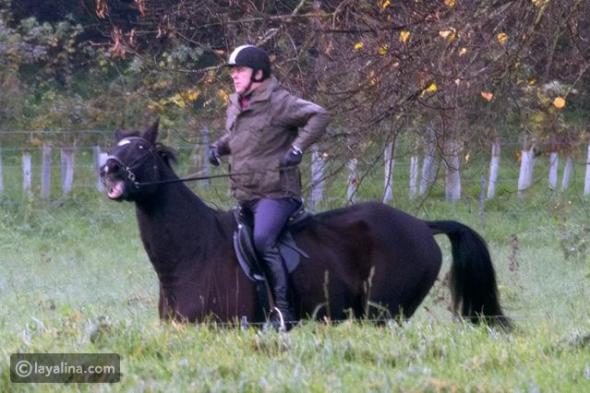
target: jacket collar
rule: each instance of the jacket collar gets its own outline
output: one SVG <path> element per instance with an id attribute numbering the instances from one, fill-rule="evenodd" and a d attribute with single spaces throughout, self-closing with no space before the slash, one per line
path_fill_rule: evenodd
<path id="1" fill-rule="evenodd" d="M 271 77 L 262 82 L 260 86 L 252 92 L 250 96 L 249 107 L 248 109 L 252 107 L 255 103 L 269 100 L 272 91 L 276 89 L 279 84 L 277 79 L 273 75 Z M 230 101 L 233 106 L 240 109 L 239 96 L 237 93 L 233 93 L 230 97 Z"/>

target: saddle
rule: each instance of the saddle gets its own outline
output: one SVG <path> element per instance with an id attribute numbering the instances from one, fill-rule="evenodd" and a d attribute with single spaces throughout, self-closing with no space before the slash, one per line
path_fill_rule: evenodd
<path id="1" fill-rule="evenodd" d="M 233 242 L 234 250 L 240 266 L 248 278 L 255 283 L 257 301 L 256 316 L 256 321 L 265 321 L 270 314 L 274 304 L 271 300 L 271 292 L 269 284 L 266 278 L 264 265 L 259 259 L 255 249 L 253 238 L 253 224 L 251 215 L 245 214 L 239 206 L 233 210 L 234 216 L 238 225 L 233 235 Z M 277 241 L 277 245 L 284 262 L 285 262 L 288 273 L 292 273 L 298 266 L 302 256 L 305 258 L 310 258 L 305 252 L 298 248 L 292 235 L 291 230 L 302 226 L 306 220 L 311 217 L 311 214 L 305 211 L 302 203 L 300 207 L 292 214 Z M 247 326 L 248 322 L 243 316 L 242 325 Z"/>
<path id="2" fill-rule="evenodd" d="M 258 257 L 255 248 L 253 238 L 253 224 L 251 215 L 244 214 L 240 207 L 234 208 L 234 216 L 238 225 L 233 235 L 233 245 L 239 264 L 246 275 L 252 282 L 266 282 L 264 266 Z M 305 210 L 302 204 L 290 217 L 284 229 L 278 238 L 277 243 L 279 250 L 287 269 L 288 273 L 292 273 L 296 269 L 300 262 L 300 257 L 309 258 L 307 254 L 297 246 L 290 230 L 301 225 L 313 215 Z"/>

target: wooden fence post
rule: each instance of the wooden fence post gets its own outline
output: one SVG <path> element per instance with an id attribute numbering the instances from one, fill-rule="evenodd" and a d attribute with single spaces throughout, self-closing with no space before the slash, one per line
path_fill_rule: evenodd
<path id="1" fill-rule="evenodd" d="M 24 195 L 28 197 L 32 197 L 32 168 L 31 152 L 23 152 L 22 158 L 23 180 L 23 189 Z"/>
<path id="2" fill-rule="evenodd" d="M 317 145 L 313 145 L 311 149 L 312 150 L 311 165 L 311 180 L 312 178 L 311 190 L 310 207 L 313 212 L 317 211 L 319 204 L 323 197 L 324 188 L 325 184 L 324 173 L 325 164 L 321 154 L 320 150 Z"/>
<path id="3" fill-rule="evenodd" d="M 496 184 L 498 175 L 499 167 L 501 153 L 501 149 L 500 140 L 493 141 L 492 147 L 490 165 L 489 179 L 488 183 L 487 194 L 487 199 L 492 199 L 495 197 L 496 189 Z"/>
<path id="4" fill-rule="evenodd" d="M 74 174 L 74 148 L 69 147 L 67 148 L 61 148 L 61 170 L 62 190 L 64 195 L 69 194 L 72 190 L 73 186 Z"/>
<path id="5" fill-rule="evenodd" d="M 383 203 L 387 203 L 393 200 L 393 181 L 392 177 L 395 164 L 395 160 L 393 157 L 393 143 L 389 143 L 386 147 L 384 153 L 384 190 Z"/>
<path id="6" fill-rule="evenodd" d="M 41 198 L 47 200 L 50 196 L 51 186 L 52 152 L 51 146 L 44 144 L 42 148 L 42 157 L 41 180 Z"/>
<path id="7" fill-rule="evenodd" d="M 549 160 L 550 160 L 549 165 L 549 178 L 548 176 L 549 187 L 551 190 L 555 190 L 557 188 L 558 176 L 559 156 L 557 152 L 551 152 Z"/>
<path id="8" fill-rule="evenodd" d="M 584 187 L 584 195 L 586 196 L 590 195 L 590 144 L 588 144 L 587 151 L 585 180 Z"/>

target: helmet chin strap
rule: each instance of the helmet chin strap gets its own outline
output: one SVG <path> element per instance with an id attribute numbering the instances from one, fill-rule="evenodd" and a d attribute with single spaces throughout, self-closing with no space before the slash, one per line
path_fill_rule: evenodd
<path id="1" fill-rule="evenodd" d="M 265 80 L 264 79 L 263 75 L 260 79 L 256 79 L 255 76 L 255 75 L 258 70 L 257 70 L 253 72 L 249 82 L 246 88 L 242 94 L 240 94 L 240 97 L 244 97 L 247 96 L 252 93 L 252 84 L 255 83 L 259 83 Z"/>
<path id="2" fill-rule="evenodd" d="M 244 97 L 248 96 L 251 92 L 252 84 L 253 82 L 254 81 L 250 80 L 246 88 L 245 88 L 243 93 L 238 96 L 243 97 Z"/>

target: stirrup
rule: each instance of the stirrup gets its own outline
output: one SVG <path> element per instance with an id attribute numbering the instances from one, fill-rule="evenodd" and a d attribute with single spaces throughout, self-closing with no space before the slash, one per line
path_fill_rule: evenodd
<path id="1" fill-rule="evenodd" d="M 283 333 L 287 331 L 283 315 L 279 308 L 275 307 L 273 307 L 272 311 L 278 315 L 278 321 L 279 323 L 278 328 L 274 326 L 279 333 Z M 274 325 L 272 320 L 271 322 L 270 320 L 271 325 Z M 272 312 L 271 315 L 272 317 Z"/>

